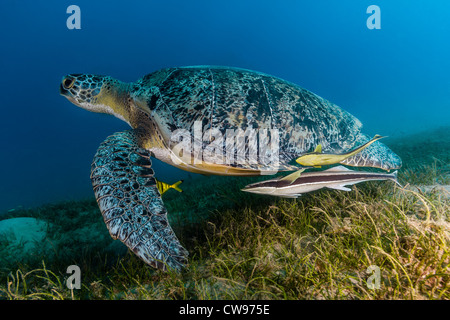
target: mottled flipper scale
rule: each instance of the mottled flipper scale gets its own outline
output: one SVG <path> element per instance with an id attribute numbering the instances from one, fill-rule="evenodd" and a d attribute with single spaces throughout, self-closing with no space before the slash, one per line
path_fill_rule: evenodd
<path id="1" fill-rule="evenodd" d="M 147 150 L 140 148 L 134 131 L 125 131 L 113 135 L 107 138 L 99 147 L 93 161 L 91 171 L 91 178 L 96 198 L 106 224 L 112 238 L 120 240 L 146 263 L 154 267 L 165 270 L 169 269 L 179 270 L 186 264 L 188 253 L 180 244 L 168 222 L 167 213 L 156 184 L 151 167 L 150 154 Z"/>

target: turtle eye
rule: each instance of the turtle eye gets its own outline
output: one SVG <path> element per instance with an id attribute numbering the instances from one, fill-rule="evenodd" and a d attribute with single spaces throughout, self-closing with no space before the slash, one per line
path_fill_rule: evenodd
<path id="1" fill-rule="evenodd" d="M 67 89 L 71 89 L 75 82 L 75 79 L 73 78 L 65 78 L 62 82 L 64 88 Z"/>

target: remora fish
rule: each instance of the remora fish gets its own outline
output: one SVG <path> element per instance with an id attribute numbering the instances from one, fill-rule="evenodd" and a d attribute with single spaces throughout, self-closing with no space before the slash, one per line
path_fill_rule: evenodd
<path id="1" fill-rule="evenodd" d="M 338 166 L 330 169 L 318 172 L 294 173 L 290 176 L 298 174 L 295 179 L 289 179 L 289 176 L 282 178 L 268 180 L 248 185 L 242 190 L 247 192 L 270 195 L 289 198 L 296 198 L 306 193 L 324 188 L 328 188 L 345 191 L 351 191 L 351 189 L 344 187 L 362 182 L 374 180 L 391 180 L 399 184 L 397 180 L 397 171 L 389 174 L 372 172 L 356 171 L 351 170 L 343 166 Z"/>
<path id="2" fill-rule="evenodd" d="M 366 148 L 374 142 L 384 137 L 377 134 L 371 140 L 364 144 L 352 150 L 345 153 L 339 154 L 332 154 L 322 153 L 322 146 L 319 144 L 313 152 L 303 155 L 296 159 L 297 163 L 303 166 L 310 166 L 314 167 L 319 168 L 324 165 L 336 164 L 360 152 Z"/>

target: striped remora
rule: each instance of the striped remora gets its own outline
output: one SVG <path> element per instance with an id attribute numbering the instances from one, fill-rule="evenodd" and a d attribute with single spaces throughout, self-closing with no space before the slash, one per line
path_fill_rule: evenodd
<path id="1" fill-rule="evenodd" d="M 351 170 L 343 166 L 337 166 L 327 170 L 312 172 L 302 172 L 295 180 L 283 178 L 279 178 L 255 183 L 246 186 L 242 191 L 260 194 L 270 195 L 289 198 L 296 198 L 306 193 L 318 190 L 323 188 L 327 188 L 345 191 L 352 191 L 347 186 L 356 184 L 362 182 L 376 180 L 391 180 L 400 185 L 397 180 L 397 171 L 390 173 L 385 173 L 358 171 Z"/>

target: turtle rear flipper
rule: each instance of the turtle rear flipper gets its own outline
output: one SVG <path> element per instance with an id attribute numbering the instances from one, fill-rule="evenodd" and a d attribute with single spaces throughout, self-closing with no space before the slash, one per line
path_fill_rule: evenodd
<path id="1" fill-rule="evenodd" d="M 370 167 L 379 168 L 385 170 L 399 169 L 402 165 L 402 161 L 401 158 L 385 145 L 379 141 L 375 141 L 375 142 L 360 152 L 340 162 L 342 164 L 350 166 L 361 167 Z M 362 145 L 369 141 L 370 137 L 365 134 L 360 133 L 357 138 L 354 144 L 355 146 Z"/>
<path id="2" fill-rule="evenodd" d="M 165 270 L 170 269 L 179 270 L 186 264 L 188 253 L 182 246 L 168 223 L 167 212 L 157 188 L 153 170 L 151 169 L 150 152 L 146 150 L 139 148 L 134 131 L 125 131 L 110 136 L 100 145 L 94 158 L 91 169 L 91 179 L 96 198 L 107 227 L 113 239 L 119 239 L 146 263 L 154 267 Z"/>

